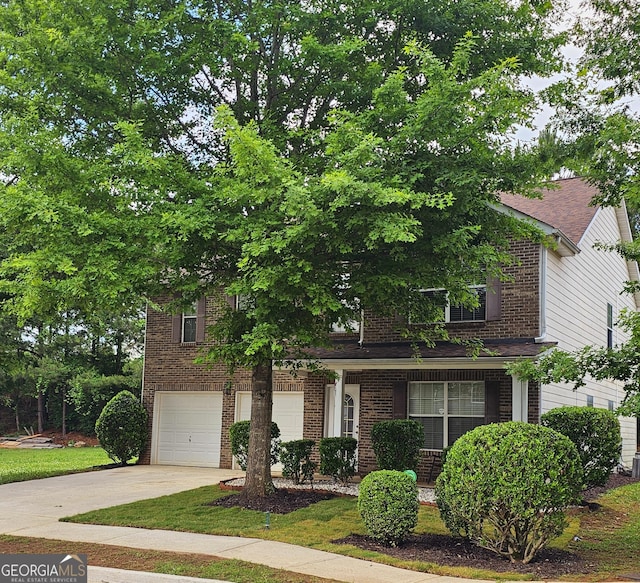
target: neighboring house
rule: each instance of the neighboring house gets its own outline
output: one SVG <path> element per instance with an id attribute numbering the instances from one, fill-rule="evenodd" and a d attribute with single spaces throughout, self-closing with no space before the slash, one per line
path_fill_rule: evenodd
<path id="1" fill-rule="evenodd" d="M 512 420 L 538 422 L 542 413 L 561 405 L 590 405 L 609 409 L 617 407 L 624 396 L 617 382 L 589 382 L 575 392 L 570 385 L 540 385 L 513 378 L 505 372 L 505 364 L 519 358 L 534 358 L 554 345 L 570 351 L 586 345 L 607 346 L 621 343 L 625 339 L 615 322 L 621 308 L 637 309 L 638 297 L 622 294 L 624 281 L 639 279 L 637 266 L 622 259 L 618 254 L 599 249 L 594 244 L 630 240 L 631 233 L 625 209 L 601 208 L 588 205 L 596 191 L 579 178 L 561 180 L 540 199 L 503 196 L 504 210 L 534 221 L 553 242 L 551 247 L 527 241 L 514 242 L 512 250 L 520 262 L 508 268 L 509 282 L 489 281 L 478 289 L 482 307 L 472 311 L 451 305 L 444 314 L 451 335 L 463 339 L 482 338 L 486 349 L 472 359 L 463 345 L 439 341 L 432 347 L 420 347 L 420 358 L 416 358 L 415 347 L 401 337 L 390 320 L 365 313 L 357 333 L 337 332 L 333 348 L 315 353 L 336 376 L 335 382 L 311 372 L 293 377 L 286 371 L 275 371 L 273 420 L 280 426 L 283 441 L 305 437 L 317 440 L 325 436 L 350 435 L 359 439 L 358 461 L 361 474 L 377 469 L 370 438 L 374 422 L 395 418 L 417 419 L 425 427 L 425 446 L 421 456 L 419 479 L 432 480 L 439 470 L 442 450 L 461 434 L 480 424 Z M 151 442 L 142 462 L 232 468 L 228 430 L 233 422 L 249 418 L 251 397 L 249 372 L 238 372 L 230 379 L 222 365 L 211 367 L 193 364 L 200 348 L 205 347 L 205 325 L 215 320 L 226 299 L 222 296 L 204 299 L 185 314 L 173 316 L 148 309 L 143 400 L 151 418 Z M 621 419 L 624 442 L 623 460 L 629 466 L 637 445 L 636 420 Z"/>

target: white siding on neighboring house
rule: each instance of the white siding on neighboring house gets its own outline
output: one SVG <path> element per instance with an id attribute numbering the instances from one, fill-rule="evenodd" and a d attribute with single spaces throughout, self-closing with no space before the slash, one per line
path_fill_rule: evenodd
<path id="1" fill-rule="evenodd" d="M 613 243 L 620 239 L 620 232 L 614 208 L 600 208 L 579 245 L 581 252 L 573 256 L 561 257 L 552 250 L 547 250 L 546 296 L 545 300 L 546 341 L 556 341 L 560 349 L 575 351 L 587 345 L 602 347 L 607 345 L 607 304 L 612 304 L 615 320 L 623 308 L 635 309 L 634 298 L 628 294 L 621 294 L 624 284 L 630 277 L 626 261 L 617 253 L 594 248 L 596 242 Z M 589 378 L 586 385 L 574 391 L 572 385 L 566 384 L 543 385 L 541 393 L 541 414 L 560 405 L 587 405 L 588 397 L 592 397 L 594 407 L 608 408 L 611 400 L 615 409 L 625 395 L 619 384 L 611 381 L 597 382 Z M 636 428 L 635 419 L 621 418 L 621 426 L 623 437 L 623 461 L 629 466 L 636 449 Z M 623 331 L 614 326 L 613 345 L 623 343 L 627 337 Z"/>

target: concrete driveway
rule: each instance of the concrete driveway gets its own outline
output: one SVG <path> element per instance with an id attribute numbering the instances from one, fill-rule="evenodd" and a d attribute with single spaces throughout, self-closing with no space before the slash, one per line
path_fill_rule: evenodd
<path id="1" fill-rule="evenodd" d="M 463 580 L 395 568 L 385 565 L 278 542 L 265 540 L 135 528 L 77 524 L 59 522 L 60 518 L 92 510 L 183 491 L 206 485 L 216 484 L 222 480 L 243 475 L 238 471 L 168 466 L 131 466 L 37 480 L 0 485 L 0 534 L 79 541 L 165 551 L 198 553 L 227 558 L 239 559 L 280 569 L 353 583 L 441 583 L 447 579 L 459 583 Z M 106 573 L 110 571 L 89 568 L 89 582 L 132 583 L 177 581 L 186 582 L 186 578 L 174 578 L 130 572 Z"/>

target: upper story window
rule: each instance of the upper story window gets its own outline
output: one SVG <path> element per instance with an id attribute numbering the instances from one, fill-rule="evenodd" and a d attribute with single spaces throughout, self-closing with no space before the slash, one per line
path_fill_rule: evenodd
<path id="1" fill-rule="evenodd" d="M 440 450 L 444 447 L 452 445 L 455 440 L 468 431 L 485 423 L 485 386 L 483 382 L 472 381 L 462 382 L 411 382 L 408 386 L 408 418 L 418 421 L 423 425 L 425 438 L 424 445 L 426 449 Z"/>
<path id="2" fill-rule="evenodd" d="M 182 313 L 182 320 L 181 341 L 184 343 L 196 343 L 197 325 L 197 306 L 195 303 Z"/>
<path id="3" fill-rule="evenodd" d="M 607 348 L 613 348 L 614 340 L 614 326 L 613 305 L 608 303 L 607 304 Z"/>
<path id="4" fill-rule="evenodd" d="M 485 321 L 487 318 L 487 290 L 486 285 L 476 285 L 469 288 L 476 294 L 478 301 L 478 305 L 474 308 L 468 308 L 461 305 L 451 305 L 447 300 L 447 295 L 445 290 L 439 289 L 424 290 L 423 293 L 429 297 L 436 303 L 443 304 L 441 322 L 451 323 L 454 322 L 470 322 Z M 420 324 L 427 323 L 412 318 L 410 323 L 415 324 Z"/>
<path id="5" fill-rule="evenodd" d="M 191 344 L 203 342 L 205 339 L 205 316 L 206 304 L 205 297 L 201 299 L 189 306 L 184 308 L 182 312 L 174 315 L 172 319 L 172 341 L 176 343 Z"/>

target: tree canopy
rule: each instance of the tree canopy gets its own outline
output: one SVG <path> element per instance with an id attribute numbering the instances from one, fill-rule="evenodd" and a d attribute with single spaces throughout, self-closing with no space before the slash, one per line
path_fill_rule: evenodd
<path id="1" fill-rule="evenodd" d="M 522 74 L 553 74 L 560 66 L 559 48 L 566 38 L 553 29 L 557 7 L 550 3 L 501 1 L 441 3 L 427 0 L 344 2 L 188 2 L 138 0 L 105 4 L 88 0 L 4 2 L 0 7 L 0 220 L 0 290 L 8 295 L 4 307 L 24 318 L 74 309 L 87 314 L 98 308 L 118 310 L 170 289 L 188 301 L 219 288 L 243 298 L 243 309 L 227 314 L 215 329 L 213 358 L 254 368 L 253 416 L 262 413 L 263 444 L 253 448 L 267 472 L 271 363 L 325 341 L 332 321 L 350 322 L 363 308 L 382 313 L 433 315 L 436 308 L 420 290 L 429 287 L 447 288 L 453 301 L 474 304 L 469 281 L 497 274 L 508 260 L 508 235 L 523 235 L 525 227 L 494 209 L 499 190 L 530 195 L 548 172 L 533 149 L 514 147 L 509 137 L 518 125 L 530 123 L 537 104 L 533 95 L 519 84 Z"/>

